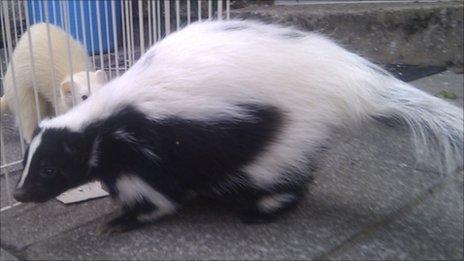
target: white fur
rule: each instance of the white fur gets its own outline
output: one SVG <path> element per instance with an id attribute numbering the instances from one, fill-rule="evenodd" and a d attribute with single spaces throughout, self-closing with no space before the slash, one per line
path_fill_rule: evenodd
<path id="1" fill-rule="evenodd" d="M 95 72 L 88 72 L 88 76 L 86 71 L 79 72 L 72 75 L 72 82 L 71 80 L 71 76 L 67 76 L 64 81 L 60 85 L 60 99 L 61 105 L 63 112 L 69 110 L 73 106 L 81 103 L 87 98 L 94 92 L 103 86 L 107 81 L 106 73 L 102 70 L 98 70 Z M 68 88 L 67 92 L 65 86 L 69 86 L 69 90 Z"/>
<path id="2" fill-rule="evenodd" d="M 36 84 L 38 95 L 38 106 L 42 117 L 48 117 L 54 115 L 55 107 L 59 115 L 66 112 L 72 104 L 72 100 L 61 92 L 62 84 L 69 80 L 71 74 L 73 74 L 74 86 L 72 86 L 73 92 L 77 94 L 75 104 L 80 103 L 79 99 L 84 93 L 89 94 L 89 89 L 85 70 L 91 67 L 90 60 L 84 47 L 77 41 L 71 37 L 70 42 L 72 67 L 73 71 L 70 71 L 67 47 L 67 33 L 56 26 L 49 25 L 53 54 L 53 61 L 51 61 L 47 37 L 47 27 L 44 22 L 30 27 L 30 31 L 34 62 Z M 29 38 L 27 32 L 19 39 L 12 56 L 16 81 L 19 111 L 16 105 L 11 62 L 8 66 L 3 83 L 5 89 L 4 95 L 1 99 L 1 105 L 2 113 L 9 110 L 15 114 L 21 122 L 22 129 L 26 142 L 30 141 L 32 134 L 38 123 L 33 85 L 33 73 L 29 48 Z M 89 72 L 90 92 L 105 84 L 106 78 L 103 82 L 101 73 Z M 58 105 L 54 104 L 56 94 Z M 51 77 L 54 69 L 55 79 Z M 52 87 L 56 85 L 56 93 Z"/>
<path id="3" fill-rule="evenodd" d="M 125 204 L 132 205 L 144 199 L 154 204 L 158 208 L 151 213 L 147 215 L 140 216 L 141 221 L 152 220 L 159 218 L 166 215 L 174 213 L 176 209 L 176 205 L 164 195 L 154 189 L 140 178 L 133 175 L 127 174 L 123 174 L 116 182 L 116 186 L 119 193 L 118 194 L 119 199 Z"/>
<path id="4" fill-rule="evenodd" d="M 275 194 L 267 196 L 265 196 L 258 201 L 257 205 L 260 210 L 264 212 L 272 212 L 281 208 L 290 202 L 296 200 L 295 195 L 288 193 L 278 193 L 280 194 Z"/>
<path id="5" fill-rule="evenodd" d="M 155 154 L 152 150 L 147 147 L 143 146 L 139 146 L 139 148 L 144 155 L 149 159 L 153 161 L 158 161 L 160 160 L 159 156 Z"/>
<path id="6" fill-rule="evenodd" d="M 243 21 L 223 21 L 195 23 L 169 36 L 151 48 L 132 68 L 119 78 L 106 85 L 86 102 L 76 107 L 65 115 L 40 123 L 44 128 L 65 127 L 78 131 L 95 120 L 106 118 L 127 104 L 132 104 L 153 119 L 161 119 L 173 115 L 184 118 L 213 121 L 217 118 L 231 118 L 242 117 L 247 114 L 233 104 L 242 103 L 261 103 L 275 106 L 285 112 L 285 125 L 278 137 L 260 156 L 243 169 L 259 187 L 266 187 L 282 180 L 281 173 L 289 168 L 299 169 L 304 167 L 307 154 L 312 152 L 328 138 L 332 127 L 343 127 L 372 117 L 397 115 L 408 122 L 414 135 L 414 141 L 419 145 L 424 143 L 425 129 L 429 128 L 432 135 L 436 136 L 438 146 L 433 148 L 446 157 L 447 166 L 451 168 L 462 165 L 462 150 L 458 144 L 463 141 L 463 114 L 461 109 L 421 91 L 392 77 L 368 61 L 344 49 L 319 34 L 301 32 L 305 37 L 291 38 L 284 36 L 295 31 L 290 28 Z M 222 28 L 233 25 L 249 27 L 244 30 L 227 31 Z"/>
<path id="7" fill-rule="evenodd" d="M 94 167 L 98 166 L 99 160 L 98 154 L 99 152 L 99 148 L 101 140 L 100 138 L 96 138 L 93 142 L 91 151 L 89 161 L 88 159 L 88 163 L 89 167 Z"/>
<path id="8" fill-rule="evenodd" d="M 114 130 L 113 135 L 114 135 L 116 139 L 122 140 L 131 143 L 137 143 L 137 140 L 131 133 L 127 132 L 123 129 L 119 129 L 115 131 Z"/>
<path id="9" fill-rule="evenodd" d="M 43 129 L 35 138 L 31 143 L 29 147 L 29 150 L 27 159 L 26 164 L 23 171 L 22 175 L 19 182 L 17 186 L 17 188 L 21 188 L 22 187 L 27 176 L 29 172 L 29 170 L 33 156 L 34 156 L 35 152 L 41 143 L 43 131 Z"/>

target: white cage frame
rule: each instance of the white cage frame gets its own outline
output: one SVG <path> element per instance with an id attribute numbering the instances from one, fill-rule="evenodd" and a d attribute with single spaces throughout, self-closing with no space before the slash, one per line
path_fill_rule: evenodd
<path id="1" fill-rule="evenodd" d="M 102 52 L 103 44 L 101 26 L 98 26 L 97 39 L 93 39 L 94 33 L 90 32 L 92 47 L 98 40 L 99 56 L 92 52 L 90 54 L 94 69 L 105 69 L 110 79 L 119 76 L 137 61 L 136 60 L 144 53 L 147 47 L 152 45 L 173 31 L 198 20 L 215 19 L 230 19 L 230 0 L 104 0 L 105 11 L 111 10 L 114 51 Z M 11 64 L 13 79 L 13 87 L 16 93 L 16 75 L 14 69 L 14 62 L 11 58 L 15 46 L 22 34 L 27 34 L 30 41 L 30 34 L 29 27 L 31 22 L 36 20 L 34 16 L 36 12 L 29 14 L 28 9 L 36 10 L 41 4 L 39 16 L 44 17 L 46 22 L 50 22 L 50 16 L 55 17 L 60 11 L 61 22 L 64 26 L 65 31 L 70 35 L 70 3 L 80 7 L 81 23 L 74 19 L 74 27 L 81 27 L 83 38 L 83 45 L 87 48 L 85 31 L 87 19 L 84 19 L 83 9 L 86 4 L 90 10 L 92 0 L 49 0 L 39 1 L 14 0 L 10 1 L 0 1 L 0 17 L 3 52 L 0 56 L 4 56 L 4 61 L 0 61 L 0 75 L 2 82 L 8 65 Z M 0 134 L 1 154 L 1 178 L 4 179 L 7 198 L 7 205 L 1 208 L 0 212 L 21 204 L 14 201 L 10 184 L 10 175 L 11 169 L 20 168 L 22 162 L 21 158 L 7 162 L 5 155 L 4 136 L 2 130 Z M 121 5 L 121 34 L 117 33 L 115 12 L 117 3 Z M 139 39 L 134 39 L 134 4 L 138 10 L 138 25 Z M 26 148 L 21 128 L 16 128 L 19 135 L 18 145 L 23 156 Z M 106 45 L 110 45 L 108 13 L 106 17 Z M 33 85 L 36 105 L 38 104 L 37 91 L 34 77 Z M 31 69 L 35 71 L 32 55 L 33 49 L 30 44 Z M 50 36 L 48 34 L 48 41 L 50 57 L 53 61 Z M 97 23 L 100 24 L 99 4 L 96 4 Z M 53 13 L 48 13 L 50 3 L 53 3 Z M 186 11 L 185 19 L 181 15 L 181 10 Z M 55 9 L 56 2 L 59 2 L 60 10 Z M 40 114 L 36 106 L 37 116 L 40 121 Z M 89 23 L 93 23 L 92 16 Z M 55 93 L 57 87 L 53 86 Z M 17 119 L 19 127 L 21 122 Z M 175 21 L 175 27 L 171 22 Z M 147 20 L 143 19 L 146 14 Z M 68 63 L 71 69 L 72 64 Z M 68 53 L 70 52 L 68 43 Z M 15 97 L 17 102 L 19 97 Z M 18 111 L 22 108 L 17 107 Z"/>

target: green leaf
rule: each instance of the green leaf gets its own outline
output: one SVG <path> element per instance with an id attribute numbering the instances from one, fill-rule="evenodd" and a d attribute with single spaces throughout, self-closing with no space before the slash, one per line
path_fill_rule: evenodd
<path id="1" fill-rule="evenodd" d="M 446 90 L 443 90 L 441 91 L 434 96 L 442 97 L 442 98 L 454 100 L 457 99 L 457 95 L 454 92 Z"/>

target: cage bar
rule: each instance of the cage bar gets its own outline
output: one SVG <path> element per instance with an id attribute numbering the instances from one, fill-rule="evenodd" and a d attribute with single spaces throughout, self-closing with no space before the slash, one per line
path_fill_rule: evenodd
<path id="1" fill-rule="evenodd" d="M 153 44 L 153 38 L 152 21 L 152 12 L 154 16 L 154 12 L 155 13 L 152 9 L 152 2 L 150 1 L 148 1 L 147 6 L 147 15 L 148 23 L 147 21 L 148 27 L 148 43 L 149 45 Z M 154 4 L 153 5 L 154 7 Z"/>
<path id="2" fill-rule="evenodd" d="M 135 58 L 135 48 L 134 33 L 133 16 L 133 10 L 132 3 L 130 3 L 129 6 L 129 14 L 130 34 L 131 52 L 131 66 L 133 65 L 136 59 Z"/>
<path id="3" fill-rule="evenodd" d="M 157 19 L 157 32 L 158 40 L 161 39 L 161 13 L 160 9 L 161 11 L 161 6 L 160 1 L 156 1 L 156 5 Z"/>
<path id="4" fill-rule="evenodd" d="M 170 2 L 169 0 L 165 0 L 164 3 L 164 8 L 165 26 L 165 36 L 167 36 L 170 32 Z"/>
<path id="5" fill-rule="evenodd" d="M 187 24 L 190 24 L 191 22 L 191 4 L 190 0 L 187 0 Z"/>
<path id="6" fill-rule="evenodd" d="M 94 2 L 96 3 L 96 7 L 97 25 L 97 31 L 98 41 L 99 51 L 100 65 L 99 69 L 104 69 L 103 51 L 102 36 L 101 28 L 102 26 L 101 22 L 100 7 L 99 2 Z"/>
<path id="7" fill-rule="evenodd" d="M 85 49 L 88 50 L 87 42 L 85 18 L 84 15 L 84 9 L 83 0 L 81 0 L 80 3 L 80 12 L 82 31 L 83 37 L 83 41 Z M 90 66 L 91 65 L 87 63 L 86 68 L 86 80 L 89 93 L 91 92 L 91 85 L 89 71 L 91 70 Z"/>
<path id="8" fill-rule="evenodd" d="M 123 52 L 124 66 L 124 70 L 127 70 L 127 63 L 128 57 L 127 59 L 128 51 L 126 45 L 127 44 L 126 33 L 127 30 L 125 30 L 126 26 L 126 9 L 127 11 L 126 5 L 126 1 L 123 1 L 122 10 L 121 9 L 122 34 Z"/>
<path id="9" fill-rule="evenodd" d="M 35 63 L 33 53 L 32 40 L 30 30 L 30 24 L 27 7 L 26 9 L 25 7 L 26 17 L 27 35 L 28 39 L 29 51 L 29 56 L 31 60 L 31 68 L 33 76 L 32 78 L 33 80 L 33 85 L 34 99 L 36 107 L 37 117 L 38 121 L 42 120 L 41 119 L 41 114 L 39 104 L 37 86 L 37 80 L 36 76 Z M 46 15 L 48 16 L 48 11 L 46 11 Z"/>
<path id="10" fill-rule="evenodd" d="M 222 20 L 223 19 L 222 15 L 223 11 L 223 0 L 218 0 L 217 3 L 217 10 L 218 14 L 217 16 L 218 20 Z"/>
<path id="11" fill-rule="evenodd" d="M 5 30 L 7 42 L 8 55 L 10 58 L 9 63 L 10 61 L 10 68 L 12 75 L 15 103 L 16 110 L 18 114 L 21 114 L 21 109 L 19 105 L 19 99 L 17 89 L 16 74 L 15 72 L 14 59 L 12 56 L 13 48 L 12 44 L 10 23 L 9 21 L 8 2 L 4 2 L 3 7 L 3 17 L 4 21 L 3 25 L 5 25 Z M 23 123 L 21 117 L 17 117 L 19 126 L 20 142 L 21 150 L 21 154 L 24 154 L 25 150 L 25 146 L 23 130 Z"/>
<path id="12" fill-rule="evenodd" d="M 139 0 L 138 3 L 138 12 L 139 18 L 138 16 L 139 24 L 139 30 L 140 42 L 139 40 L 141 55 L 145 52 L 144 37 L 143 17 L 143 4 L 142 0 Z"/>
<path id="13" fill-rule="evenodd" d="M 211 20 L 212 18 L 212 8 L 213 10 L 212 5 L 212 0 L 208 0 L 208 19 Z"/>
<path id="14" fill-rule="evenodd" d="M 96 68 L 95 51 L 93 27 L 93 17 L 92 15 L 89 15 L 89 24 L 90 34 L 91 50 L 93 66 L 94 70 Z M 87 1 L 89 12 L 91 14 L 92 14 L 92 8 L 91 1 Z"/>
<path id="15" fill-rule="evenodd" d="M 202 19 L 202 9 L 201 11 L 202 6 L 202 2 L 201 0 L 197 2 L 198 6 L 198 21 L 200 21 L 201 23 Z"/>
<path id="16" fill-rule="evenodd" d="M 176 21 L 176 30 L 179 30 L 180 26 L 180 1 L 178 0 L 175 1 L 175 5 Z"/>
<path id="17" fill-rule="evenodd" d="M 112 13 L 113 32 L 113 37 L 115 53 L 115 59 L 116 75 L 118 76 L 120 75 L 119 68 L 119 62 L 118 43 L 117 30 L 116 25 L 117 27 L 116 18 L 116 7 L 115 2 L 114 0 L 110 3 L 112 4 L 112 9 L 111 7 Z"/>
<path id="18" fill-rule="evenodd" d="M 45 11 L 46 21 L 47 40 L 48 42 L 48 50 L 50 59 L 50 63 L 53 64 L 54 58 L 52 44 L 50 32 L 48 10 Z M 56 67 L 52 66 L 51 71 L 51 77 L 52 81 L 54 108 L 55 116 L 58 115 L 57 104 L 58 106 L 57 93 L 57 87 L 55 83 L 56 75 L 55 68 Z M 48 8 L 48 1 L 46 4 Z"/>
<path id="19" fill-rule="evenodd" d="M 112 62 L 111 55 L 110 41 L 109 28 L 109 13 L 107 12 L 108 10 L 108 0 L 105 0 L 104 3 L 105 14 L 106 30 L 106 38 L 107 50 L 108 68 L 108 75 L 111 79 L 112 73 L 112 69 L 111 60 Z"/>

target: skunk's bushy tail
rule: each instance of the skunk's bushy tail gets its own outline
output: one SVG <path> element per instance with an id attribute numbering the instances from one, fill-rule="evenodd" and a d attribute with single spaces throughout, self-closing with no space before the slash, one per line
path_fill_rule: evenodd
<path id="1" fill-rule="evenodd" d="M 368 113 L 368 115 L 376 118 L 392 118 L 406 124 L 411 132 L 411 137 L 415 146 L 418 160 L 423 161 L 428 165 L 431 165 L 443 172 L 451 172 L 463 166 L 463 152 L 464 148 L 463 127 L 464 123 L 463 118 L 463 109 L 449 103 L 415 88 L 410 85 L 385 74 L 376 73 L 380 79 L 378 80 L 383 84 L 377 85 L 370 90 L 371 96 L 375 102 L 371 106 L 375 109 Z"/>

